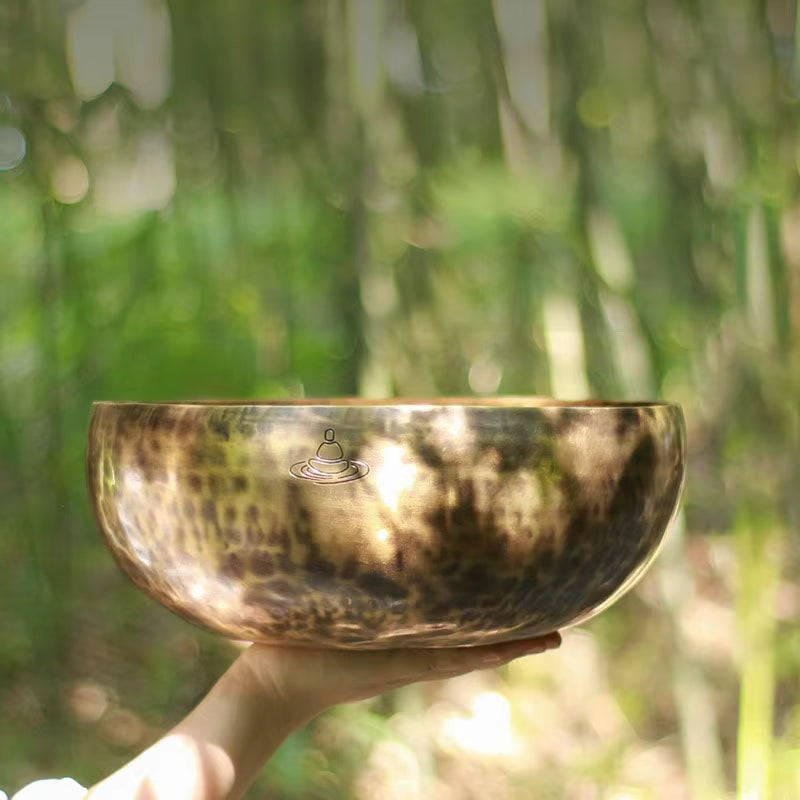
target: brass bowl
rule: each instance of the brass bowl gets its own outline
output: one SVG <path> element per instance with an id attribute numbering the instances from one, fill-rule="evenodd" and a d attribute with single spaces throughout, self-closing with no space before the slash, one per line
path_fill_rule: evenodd
<path id="1" fill-rule="evenodd" d="M 666 403 L 566 403 L 530 398 L 414 401 L 319 400 L 294 402 L 96 403 L 92 410 L 87 459 L 88 484 L 99 526 L 118 565 L 151 597 L 189 620 L 236 639 L 328 647 L 369 648 L 477 645 L 538 635 L 588 620 L 629 590 L 653 561 L 677 508 L 684 478 L 685 425 L 680 407 Z"/>

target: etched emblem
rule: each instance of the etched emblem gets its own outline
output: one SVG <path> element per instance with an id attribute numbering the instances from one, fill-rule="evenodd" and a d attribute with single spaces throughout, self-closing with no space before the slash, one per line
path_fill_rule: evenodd
<path id="1" fill-rule="evenodd" d="M 324 440 L 317 449 L 315 456 L 305 461 L 297 462 L 290 467 L 290 473 L 296 478 L 310 481 L 317 484 L 334 484 L 348 482 L 365 477 L 369 472 L 369 466 L 362 461 L 345 458 L 342 448 L 335 438 L 335 432 L 333 428 L 327 428 L 324 433 Z"/>

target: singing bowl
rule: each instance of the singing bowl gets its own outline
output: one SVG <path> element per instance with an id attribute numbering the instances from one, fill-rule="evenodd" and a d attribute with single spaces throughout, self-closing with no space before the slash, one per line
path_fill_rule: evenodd
<path id="1" fill-rule="evenodd" d="M 667 403 L 565 403 L 529 398 L 416 401 L 329 400 L 290 402 L 96 403 L 92 409 L 87 456 L 88 486 L 99 526 L 118 565 L 148 595 L 185 618 L 234 639 L 341 648 L 442 647 L 485 644 L 543 634 L 588 620 L 629 590 L 654 559 L 677 508 L 684 478 L 685 426 L 680 407 Z"/>

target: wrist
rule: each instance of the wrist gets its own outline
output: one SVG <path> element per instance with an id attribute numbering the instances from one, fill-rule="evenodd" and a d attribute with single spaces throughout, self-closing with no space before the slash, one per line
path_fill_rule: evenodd
<path id="1" fill-rule="evenodd" d="M 189 739 L 203 755 L 207 781 L 216 785 L 219 790 L 199 795 L 204 798 L 238 798 L 253 781 L 266 762 L 294 729 L 303 723 L 290 713 L 284 700 L 262 681 L 251 667 L 245 651 L 228 669 L 194 710 L 175 727 L 168 738 Z"/>
<path id="2" fill-rule="evenodd" d="M 262 706 L 266 715 L 282 730 L 286 736 L 309 721 L 324 709 L 323 704 L 316 701 L 314 693 L 308 691 L 298 692 L 292 683 L 291 670 L 279 661 L 285 654 L 268 646 L 260 645 L 251 645 L 239 657 L 225 677 L 237 683 L 240 691 L 254 703 Z"/>

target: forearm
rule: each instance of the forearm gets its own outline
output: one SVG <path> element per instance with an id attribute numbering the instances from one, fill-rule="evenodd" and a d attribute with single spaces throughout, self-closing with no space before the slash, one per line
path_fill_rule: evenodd
<path id="1" fill-rule="evenodd" d="M 195 709 L 168 734 L 89 792 L 89 800 L 232 800 L 241 796 L 268 759 L 291 732 L 306 720 L 291 711 L 284 702 L 257 679 L 242 655 L 230 668 Z"/>
<path id="2" fill-rule="evenodd" d="M 329 706 L 370 697 L 416 681 L 444 679 L 474 670 L 498 666 L 518 657 L 556 647 L 562 642 L 559 633 L 533 639 L 469 648 L 361 652 L 313 650 L 256 645 L 245 650 L 199 705 L 164 738 L 90 791 L 88 800 L 236 800 L 250 785 L 261 768 L 290 733 Z"/>

